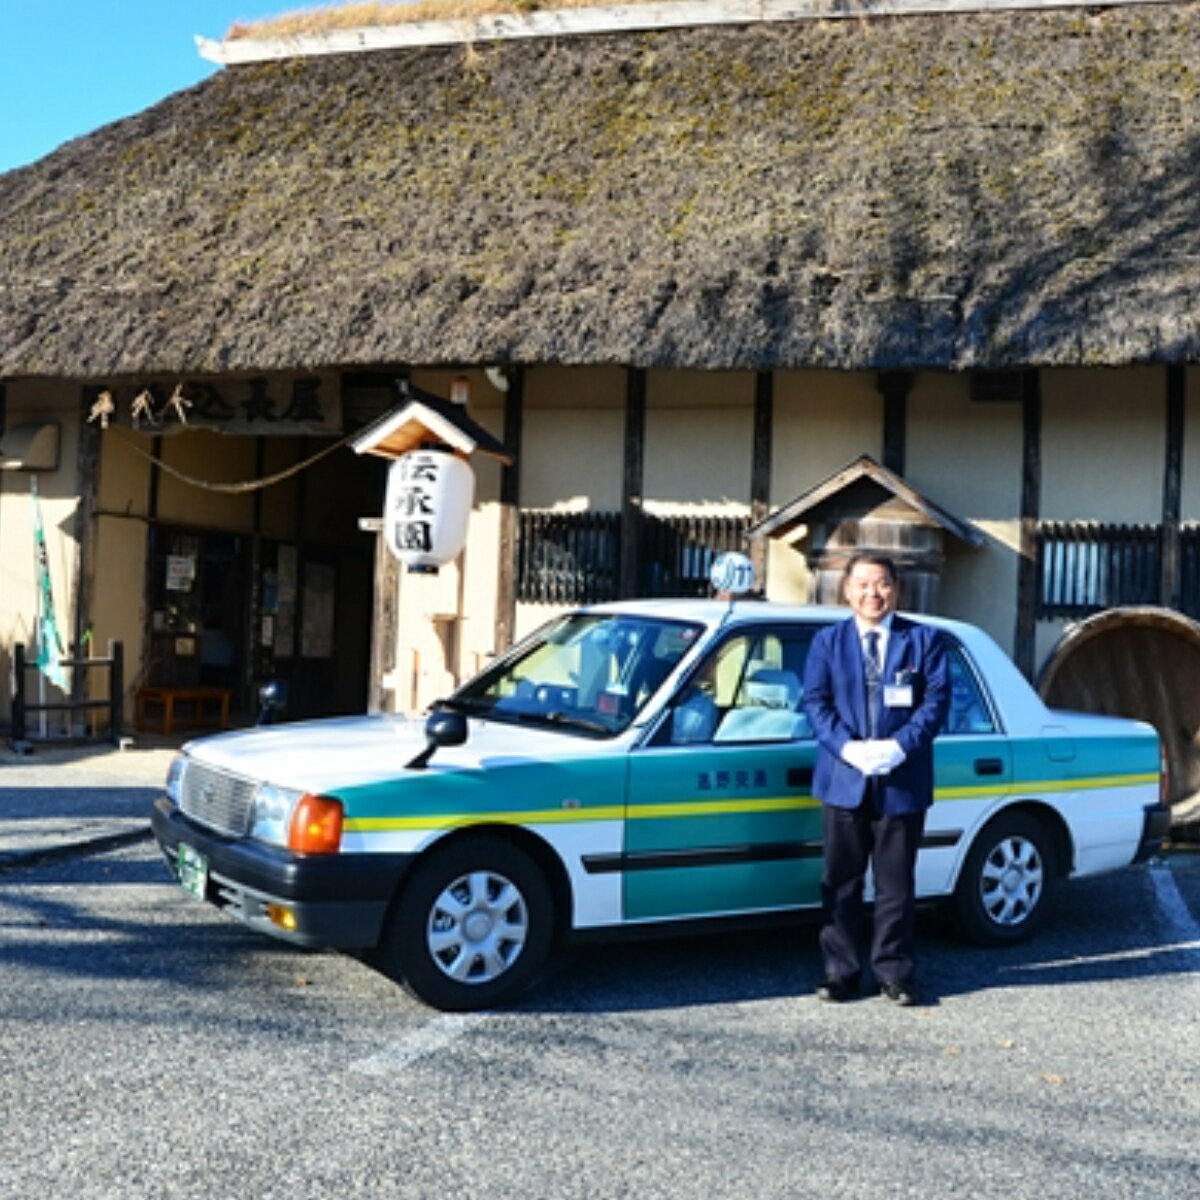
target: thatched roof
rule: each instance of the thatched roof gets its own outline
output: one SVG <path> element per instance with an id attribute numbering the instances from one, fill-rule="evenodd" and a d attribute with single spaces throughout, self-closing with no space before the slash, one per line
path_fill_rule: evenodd
<path id="1" fill-rule="evenodd" d="M 1200 12 L 1194 4 L 702 29 L 344 55 L 233 68 L 0 179 L 0 377 L 34 374 L 100 379 L 121 375 L 395 363 L 617 363 L 708 368 L 952 368 L 1200 359 Z"/>

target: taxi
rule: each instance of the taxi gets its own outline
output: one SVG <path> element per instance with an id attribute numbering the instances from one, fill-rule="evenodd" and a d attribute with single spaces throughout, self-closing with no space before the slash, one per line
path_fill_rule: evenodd
<path id="1" fill-rule="evenodd" d="M 562 941 L 583 935 L 803 914 L 820 908 L 821 812 L 811 788 L 816 746 L 801 705 L 804 661 L 814 634 L 848 610 L 735 599 L 615 602 L 560 615 L 434 707 L 425 719 L 383 714 L 267 726 L 192 741 L 174 761 L 151 823 L 171 870 L 185 890 L 256 929 L 301 945 L 359 952 L 423 1001 L 444 1011 L 490 1008 L 522 992 Z M 987 946 L 1018 941 L 1042 924 L 1063 881 L 1143 862 L 1159 847 L 1169 827 L 1162 752 L 1154 728 L 1131 719 L 1051 711 L 992 639 L 970 624 L 921 616 L 943 633 L 954 688 L 950 716 L 935 746 L 936 786 L 917 866 L 918 897 L 948 905 L 968 939 Z"/>

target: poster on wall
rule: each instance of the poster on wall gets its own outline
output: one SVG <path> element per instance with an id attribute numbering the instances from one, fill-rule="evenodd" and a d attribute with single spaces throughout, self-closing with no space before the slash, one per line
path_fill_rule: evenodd
<path id="1" fill-rule="evenodd" d="M 274 655 L 280 658 L 291 658 L 295 652 L 295 627 L 294 618 L 297 583 L 297 551 L 294 545 L 280 544 L 277 549 L 275 591 Z"/>
<path id="2" fill-rule="evenodd" d="M 166 591 L 191 592 L 196 572 L 196 561 L 194 557 L 181 555 L 168 555 L 166 559 Z"/>
<path id="3" fill-rule="evenodd" d="M 293 603 L 296 597 L 297 575 L 297 551 L 295 545 L 281 544 L 277 550 L 277 578 L 278 602 L 280 606 Z"/>
<path id="4" fill-rule="evenodd" d="M 336 572 L 333 564 L 305 562 L 305 582 L 302 611 L 301 654 L 307 658 L 320 658 L 333 656 L 334 604 Z"/>

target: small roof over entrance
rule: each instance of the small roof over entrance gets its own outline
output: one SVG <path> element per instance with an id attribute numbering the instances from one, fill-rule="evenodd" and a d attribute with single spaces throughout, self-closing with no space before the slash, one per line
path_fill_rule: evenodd
<path id="1" fill-rule="evenodd" d="M 971 523 L 960 519 L 918 492 L 898 476 L 876 462 L 869 455 L 862 455 L 829 478 L 774 512 L 749 530 L 749 536 L 784 538 L 801 523 L 812 525 L 827 521 L 831 515 L 842 519 L 880 514 L 885 511 L 898 514 L 909 508 L 929 523 L 941 528 L 973 547 L 983 545 L 983 533 Z"/>
<path id="2" fill-rule="evenodd" d="M 943 560 L 942 543 L 947 532 L 972 547 L 983 545 L 984 535 L 974 524 L 956 517 L 864 454 L 837 473 L 779 509 L 749 530 L 749 537 L 787 538 L 801 525 L 807 526 L 808 536 L 804 554 L 814 578 L 812 602 L 840 604 L 843 571 L 856 553 L 870 552 L 888 556 L 895 562 L 900 579 L 900 606 L 918 612 L 935 612 Z"/>
<path id="3" fill-rule="evenodd" d="M 465 455 L 477 451 L 488 454 L 509 465 L 515 460 L 500 441 L 468 415 L 466 404 L 453 399 L 444 399 L 411 385 L 405 380 L 398 380 L 397 384 L 406 402 L 386 413 L 362 432 L 351 444 L 357 454 L 369 453 L 394 460 L 434 439 Z"/>

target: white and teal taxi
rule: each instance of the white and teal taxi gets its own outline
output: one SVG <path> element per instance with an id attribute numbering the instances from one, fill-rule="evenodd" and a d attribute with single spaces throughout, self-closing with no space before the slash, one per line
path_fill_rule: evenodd
<path id="1" fill-rule="evenodd" d="M 819 804 L 810 793 L 815 747 L 802 707 L 803 663 L 813 635 L 845 610 L 714 600 L 629 602 L 578 610 L 554 620 L 435 707 L 426 720 L 380 715 L 271 726 L 194 741 L 179 754 L 153 815 L 154 832 L 182 886 L 257 929 L 303 945 L 358 950 L 428 1003 L 446 1010 L 491 1007 L 527 986 L 558 941 L 583 933 L 796 913 L 819 908 L 822 845 Z M 1016 941 L 1039 925 L 1061 880 L 1126 866 L 1149 857 L 1168 830 L 1159 741 L 1152 727 L 1130 720 L 1049 710 L 990 637 L 968 624 L 923 617 L 945 633 L 953 681 L 952 713 L 936 745 L 937 783 L 917 870 L 920 897 L 949 903 L 969 938 L 983 944 Z"/>

